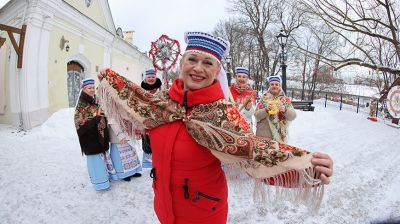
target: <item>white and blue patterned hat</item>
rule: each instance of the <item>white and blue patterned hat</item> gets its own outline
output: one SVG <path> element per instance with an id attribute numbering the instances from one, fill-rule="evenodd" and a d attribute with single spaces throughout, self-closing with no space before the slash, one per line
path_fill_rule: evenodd
<path id="1" fill-rule="evenodd" d="M 185 42 L 187 43 L 186 52 L 190 51 L 198 53 L 201 53 L 209 55 L 215 58 L 220 62 L 224 56 L 228 54 L 229 52 L 230 46 L 229 42 L 224 40 L 220 38 L 204 32 L 186 32 L 185 35 Z"/>
<path id="2" fill-rule="evenodd" d="M 281 85 L 282 81 L 280 76 L 271 76 L 267 77 L 267 79 L 268 83 L 275 82 L 279 82 Z"/>
<path id="3" fill-rule="evenodd" d="M 147 69 L 145 73 L 146 76 L 156 76 L 156 72 L 154 68 L 149 68 L 151 69 Z"/>
<path id="4" fill-rule="evenodd" d="M 249 75 L 249 69 L 245 67 L 236 67 L 235 70 L 235 74 L 242 73 L 248 75 Z"/>
<path id="5" fill-rule="evenodd" d="M 84 87 L 89 85 L 93 85 L 95 84 L 95 80 L 91 78 L 85 78 L 87 79 L 83 79 L 81 82 L 81 88 L 85 88 Z"/>

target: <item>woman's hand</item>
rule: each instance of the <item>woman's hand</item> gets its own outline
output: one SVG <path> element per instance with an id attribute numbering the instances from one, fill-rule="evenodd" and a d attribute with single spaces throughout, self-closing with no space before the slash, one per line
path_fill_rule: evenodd
<path id="1" fill-rule="evenodd" d="M 248 112 L 251 108 L 253 104 L 252 101 L 250 101 L 246 104 L 245 108 Z"/>
<path id="2" fill-rule="evenodd" d="M 329 184 L 330 180 L 329 178 L 332 176 L 333 172 L 333 162 L 329 155 L 323 153 L 315 152 L 317 153 L 313 153 L 313 158 L 311 159 L 311 163 L 315 166 L 315 170 L 321 173 L 320 178 L 322 182 L 322 184 Z"/>
<path id="3" fill-rule="evenodd" d="M 282 104 L 284 103 L 279 103 L 278 107 L 279 111 L 283 112 L 284 114 L 286 111 L 286 107 Z"/>
<path id="4" fill-rule="evenodd" d="M 99 74 L 98 72 L 98 78 L 100 82 L 106 75 L 106 69 L 101 69 L 103 70 L 100 70 Z"/>

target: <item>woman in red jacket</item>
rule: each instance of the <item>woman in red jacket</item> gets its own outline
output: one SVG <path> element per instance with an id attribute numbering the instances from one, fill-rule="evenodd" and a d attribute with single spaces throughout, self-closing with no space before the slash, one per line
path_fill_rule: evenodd
<path id="1" fill-rule="evenodd" d="M 161 223 L 211 223 L 215 224 L 226 223 L 228 210 L 227 197 L 228 192 L 225 174 L 221 167 L 221 161 L 242 168 L 249 176 L 259 180 L 274 179 L 266 183 L 289 187 L 309 187 L 328 183 L 332 172 L 332 160 L 326 155 L 321 153 L 312 155 L 304 150 L 256 136 L 252 133 L 248 124 L 233 104 L 225 100 L 227 95 L 219 80 L 224 74 L 220 62 L 225 53 L 229 51 L 229 45 L 226 41 L 203 32 L 189 32 L 186 36 L 187 48 L 181 60 L 179 79 L 175 80 L 170 90 L 153 95 L 109 69 L 98 75 L 101 81 L 98 91 L 100 104 L 108 114 L 120 122 L 121 126 L 131 134 L 149 130 L 153 154 L 153 169 L 151 174 L 153 181 L 155 211 Z M 314 172 L 320 172 L 320 181 L 313 178 Z"/>

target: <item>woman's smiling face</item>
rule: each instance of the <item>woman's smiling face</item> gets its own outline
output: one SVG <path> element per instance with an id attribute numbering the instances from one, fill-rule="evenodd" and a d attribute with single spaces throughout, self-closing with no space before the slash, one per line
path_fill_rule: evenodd
<path id="1" fill-rule="evenodd" d="M 190 53 L 185 54 L 181 60 L 181 66 L 180 64 L 181 72 L 180 77 L 184 83 L 184 89 L 193 91 L 199 89 L 210 86 L 214 81 L 219 73 L 220 69 L 220 65 L 218 61 L 211 56 L 205 54 L 197 53 L 190 52 Z"/>

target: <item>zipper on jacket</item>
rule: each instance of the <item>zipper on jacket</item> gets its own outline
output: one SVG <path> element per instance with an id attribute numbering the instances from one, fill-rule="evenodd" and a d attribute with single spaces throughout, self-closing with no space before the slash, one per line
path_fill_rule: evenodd
<path id="1" fill-rule="evenodd" d="M 189 195 L 188 182 L 189 179 L 187 178 L 183 179 L 185 180 L 185 185 L 183 186 L 184 192 L 184 197 L 185 199 L 189 199 Z"/>
<path id="2" fill-rule="evenodd" d="M 192 199 L 193 202 L 195 202 L 201 199 L 199 198 L 202 197 L 203 197 L 207 199 L 219 202 L 221 200 L 218 198 L 216 198 L 205 194 L 201 192 L 198 191 L 194 193 L 196 194 L 195 198 Z"/>
<path id="3" fill-rule="evenodd" d="M 186 110 L 188 109 L 187 98 L 187 96 L 188 90 L 185 90 L 184 93 L 183 105 Z"/>

